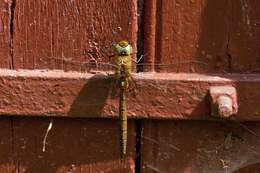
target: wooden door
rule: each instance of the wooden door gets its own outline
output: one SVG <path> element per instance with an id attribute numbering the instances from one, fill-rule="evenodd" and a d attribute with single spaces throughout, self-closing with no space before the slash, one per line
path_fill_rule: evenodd
<path id="1" fill-rule="evenodd" d="M 259 17 L 260 3 L 256 0 L 218 0 L 181 0 L 115 0 L 111 1 L 97 0 L 43 0 L 1 0 L 0 49 L 0 96 L 1 152 L 0 172 L 46 173 L 111 172 L 181 172 L 246 172 L 259 171 L 260 152 L 259 143 L 260 130 L 258 126 L 260 118 L 259 102 L 260 98 Z M 113 82 L 103 71 L 111 70 L 109 56 L 113 51 L 110 44 L 126 39 L 134 48 L 133 60 L 143 57 L 139 63 L 134 63 L 133 74 L 136 85 L 136 93 L 127 97 L 129 125 L 128 134 L 127 156 L 125 160 L 120 160 L 119 128 L 117 119 L 118 115 L 118 98 L 109 96 Z M 237 91 L 238 111 L 232 120 L 212 117 L 209 91 L 212 86 L 233 86 Z"/>

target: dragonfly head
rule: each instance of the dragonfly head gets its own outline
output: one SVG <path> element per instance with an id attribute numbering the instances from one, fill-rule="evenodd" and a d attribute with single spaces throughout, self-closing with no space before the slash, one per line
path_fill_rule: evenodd
<path id="1" fill-rule="evenodd" d="M 129 56 L 132 52 L 132 48 L 130 44 L 126 41 L 120 41 L 119 43 L 113 44 L 113 47 L 117 55 L 122 56 Z"/>

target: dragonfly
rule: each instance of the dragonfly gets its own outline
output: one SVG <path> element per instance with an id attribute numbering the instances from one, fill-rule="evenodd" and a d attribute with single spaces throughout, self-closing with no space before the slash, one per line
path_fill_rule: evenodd
<path id="1" fill-rule="evenodd" d="M 124 159 L 126 154 L 127 136 L 127 122 L 126 101 L 126 97 L 125 93 L 129 86 L 129 82 L 131 82 L 132 78 L 131 73 L 132 65 L 132 61 L 131 57 L 132 49 L 131 45 L 126 41 L 121 41 L 117 44 L 113 45 L 115 52 L 114 60 L 115 64 L 115 67 L 114 76 L 118 82 L 119 88 L 120 88 L 119 107 L 119 118 L 121 123 L 120 124 L 120 155 L 121 159 Z"/>
<path id="2" fill-rule="evenodd" d="M 46 59 L 54 60 L 64 65 L 63 67 L 70 65 L 75 66 L 79 69 L 84 72 L 93 73 L 99 73 L 105 70 L 105 74 L 112 77 L 114 80 L 112 90 L 119 90 L 118 103 L 118 111 L 120 134 L 120 157 L 122 160 L 125 158 L 127 151 L 127 102 L 127 94 L 135 94 L 135 92 L 138 88 L 133 76 L 139 76 L 143 73 L 133 73 L 136 69 L 139 70 L 148 66 L 152 65 L 148 63 L 144 63 L 145 53 L 143 55 L 137 56 L 138 52 L 134 52 L 132 47 L 128 41 L 123 40 L 117 43 L 113 43 L 111 47 L 113 48 L 113 54 L 111 55 L 105 50 L 101 49 L 100 51 L 104 57 L 108 59 L 108 62 L 98 62 L 94 57 L 92 52 L 88 52 L 85 54 L 89 56 L 89 60 L 85 62 L 72 60 L 73 59 L 63 58 L 62 59 L 51 57 L 50 58 L 44 57 Z M 188 65 L 193 64 L 197 64 L 207 66 L 207 64 L 199 61 L 184 61 L 180 63 L 166 64 L 153 64 L 156 68 L 161 69 L 165 71 L 170 70 L 174 67 L 181 64 Z M 90 105 L 93 106 L 100 104 L 96 102 Z M 140 91 L 138 96 L 142 97 Z"/>

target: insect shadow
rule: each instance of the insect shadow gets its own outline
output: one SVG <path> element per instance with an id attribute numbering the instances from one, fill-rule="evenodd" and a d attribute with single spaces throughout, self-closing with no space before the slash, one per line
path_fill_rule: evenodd
<path id="1" fill-rule="evenodd" d="M 112 77 L 102 74 L 97 74 L 95 75 L 89 79 L 87 81 L 81 89 L 78 95 L 71 105 L 71 107 L 68 113 L 69 116 L 76 117 L 74 116 L 81 117 L 85 117 L 89 116 L 94 117 L 99 117 L 102 115 L 104 107 L 106 104 L 107 100 L 109 96 L 113 96 L 115 92 L 113 88 L 115 81 Z"/>

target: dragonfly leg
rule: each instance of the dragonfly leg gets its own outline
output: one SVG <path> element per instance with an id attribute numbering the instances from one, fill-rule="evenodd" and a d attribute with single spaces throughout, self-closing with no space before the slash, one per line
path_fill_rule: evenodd
<path id="1" fill-rule="evenodd" d="M 128 85 L 129 85 L 127 89 L 127 92 L 135 94 L 133 95 L 135 96 L 138 89 L 138 87 L 135 80 L 134 80 L 132 76 L 131 76 L 126 80 L 128 81 Z"/>

